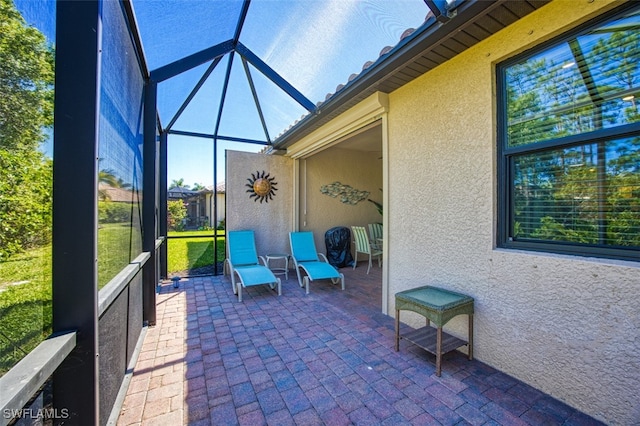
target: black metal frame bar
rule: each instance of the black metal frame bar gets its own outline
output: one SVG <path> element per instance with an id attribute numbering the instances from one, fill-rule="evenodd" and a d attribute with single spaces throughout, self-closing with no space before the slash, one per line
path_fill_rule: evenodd
<path id="1" fill-rule="evenodd" d="M 442 23 L 448 22 L 450 18 L 447 16 L 446 5 L 447 4 L 446 0 L 424 0 L 425 3 L 434 15 L 437 20 Z"/>
<path id="2" fill-rule="evenodd" d="M 220 61 L 222 57 L 216 57 L 207 69 L 191 92 L 168 124 L 166 128 L 168 130 L 172 128 L 175 123 L 195 96 L 200 89 L 217 66 Z"/>
<path id="3" fill-rule="evenodd" d="M 165 133 L 170 134 L 195 137 L 209 139 L 214 139 L 235 142 L 248 143 L 262 145 L 269 145 L 269 141 L 263 141 L 251 139 L 233 137 L 218 135 L 204 133 L 184 131 L 178 130 L 169 130 Z"/>
<path id="4" fill-rule="evenodd" d="M 219 44 L 178 60 L 154 70 L 150 71 L 150 79 L 155 82 L 158 83 L 178 75 L 182 73 L 205 63 L 216 58 L 221 57 L 234 50 L 233 40 L 228 40 Z"/>
<path id="5" fill-rule="evenodd" d="M 130 33 L 133 44 L 134 44 L 137 57 L 142 74 L 145 78 L 149 78 L 149 72 L 138 28 L 135 12 L 131 0 L 122 0 L 122 6 L 129 25 L 128 29 Z"/>
<path id="6" fill-rule="evenodd" d="M 267 141 L 271 144 L 271 141 L 266 123 L 255 86 L 248 64 L 245 58 L 241 57 L 243 66 L 247 80 L 249 84 L 250 88 L 259 116 Z"/>
<path id="7" fill-rule="evenodd" d="M 153 82 L 147 82 L 144 89 L 143 149 L 143 251 L 150 253 L 150 258 L 143 267 L 143 320 L 150 325 L 156 325 L 156 286 L 158 281 L 157 272 L 157 256 L 155 247 L 157 235 L 156 209 L 158 196 L 159 177 L 157 171 L 157 130 L 156 123 L 157 85 Z"/>
<path id="8" fill-rule="evenodd" d="M 234 47 L 238 41 L 247 15 L 251 0 L 244 0 L 243 3 L 242 9 L 240 14 L 238 20 L 234 34 L 233 40 L 234 42 Z"/>
<path id="9" fill-rule="evenodd" d="M 233 65 L 233 61 L 234 55 L 230 54 L 225 75 L 218 112 L 215 124 L 214 137 L 214 153 L 217 146 L 216 142 L 219 129 L 225 101 L 229 83 L 231 70 Z"/>
<path id="10" fill-rule="evenodd" d="M 236 51 L 270 80 L 308 111 L 313 113 L 316 109 L 316 105 L 307 98 L 274 70 L 270 67 L 249 49 L 241 43 L 237 42 Z"/>
<path id="11" fill-rule="evenodd" d="M 158 170 L 159 178 L 158 189 L 159 193 L 158 220 L 158 229 L 159 235 L 167 237 L 168 226 L 167 221 L 167 150 L 168 134 L 165 132 L 160 132 L 159 141 L 159 159 Z M 160 248 L 159 254 L 160 276 L 164 278 L 168 277 L 168 264 L 167 241 Z"/>
<path id="12" fill-rule="evenodd" d="M 99 424 L 98 346 L 97 217 L 98 183 L 98 131 L 100 92 L 101 20 L 101 0 L 87 0 L 78 2 L 62 1 L 56 3 L 56 60 L 54 128 L 53 239 L 53 334 L 77 329 L 77 343 L 70 356 L 66 358 L 53 375 L 55 391 L 53 397 L 54 408 L 69 412 L 68 423 Z M 78 207 L 78 200 L 82 201 L 82 206 Z"/>

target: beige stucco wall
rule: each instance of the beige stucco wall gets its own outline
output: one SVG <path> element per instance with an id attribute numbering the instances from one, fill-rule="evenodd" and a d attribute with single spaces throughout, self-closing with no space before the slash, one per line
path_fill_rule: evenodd
<path id="1" fill-rule="evenodd" d="M 501 249 L 495 248 L 496 204 L 496 157 L 495 64 L 595 16 L 612 5 L 609 1 L 563 0 L 552 3 L 390 95 L 388 119 L 389 136 L 389 204 L 384 208 L 388 218 L 388 269 L 390 294 L 416 286 L 432 284 L 467 293 L 475 298 L 475 357 L 609 424 L 630 425 L 640 422 L 640 264 Z M 466 336 L 466 317 L 457 317 L 447 327 L 456 334 Z M 414 325 L 422 324 L 418 317 L 403 313 L 403 318 Z M 394 313 L 394 301 L 391 295 L 389 312 Z"/>
<path id="2" fill-rule="evenodd" d="M 255 231 L 256 247 L 259 255 L 265 255 L 271 253 L 290 253 L 288 233 L 293 230 L 293 160 L 287 157 L 234 151 L 227 151 L 226 158 L 226 190 L 227 212 L 226 222 L 227 230 L 234 230 L 251 229 Z M 263 172 L 270 173 L 270 178 L 274 178 L 277 190 L 272 200 L 261 202 L 249 197 L 250 193 L 245 192 L 249 189 L 246 185 L 254 174 Z"/>
<path id="3" fill-rule="evenodd" d="M 225 193 L 216 193 L 217 213 L 215 221 L 213 219 L 214 206 L 213 195 L 212 193 L 207 193 L 205 199 L 206 207 L 206 211 L 205 213 L 208 218 L 208 225 L 212 227 L 216 227 L 221 221 L 225 219 Z"/>
<path id="4" fill-rule="evenodd" d="M 299 222 L 301 231 L 313 231 L 318 251 L 326 253 L 325 232 L 333 227 L 340 226 L 350 227 L 354 225 L 367 226 L 368 223 L 381 222 L 382 219 L 374 204 L 364 200 L 354 205 L 342 203 L 339 199 L 331 197 L 320 192 L 322 186 L 338 181 L 359 190 L 370 192 L 369 198 L 382 202 L 382 164 L 379 152 L 365 152 L 338 148 L 339 145 L 316 154 L 305 160 L 300 160 L 300 201 Z"/>
<path id="5" fill-rule="evenodd" d="M 225 219 L 225 193 L 216 193 L 216 202 L 218 207 L 217 209 L 216 226 L 223 220 Z M 209 216 L 212 217 L 212 215 Z"/>

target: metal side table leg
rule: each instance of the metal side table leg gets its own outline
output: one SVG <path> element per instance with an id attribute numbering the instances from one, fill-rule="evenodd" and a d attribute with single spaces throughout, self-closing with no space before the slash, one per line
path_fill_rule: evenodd
<path id="1" fill-rule="evenodd" d="M 471 360 L 473 359 L 473 323 L 474 317 L 473 319 L 473 314 L 469 314 L 468 317 L 468 359 Z"/>
<path id="2" fill-rule="evenodd" d="M 436 376 L 440 377 L 441 375 L 442 348 L 442 327 L 438 325 L 437 329 L 436 340 Z"/>
<path id="3" fill-rule="evenodd" d="M 400 335 L 399 331 L 400 325 L 400 312 L 397 308 L 396 310 L 395 323 L 395 351 L 398 352 L 399 350 L 399 345 Z"/>

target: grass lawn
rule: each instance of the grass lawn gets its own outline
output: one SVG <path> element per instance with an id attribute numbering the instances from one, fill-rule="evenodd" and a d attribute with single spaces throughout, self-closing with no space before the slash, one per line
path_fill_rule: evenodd
<path id="1" fill-rule="evenodd" d="M 51 245 L 35 249 L 11 257 L 8 261 L 0 262 L 0 376 L 7 371 L 43 340 L 50 335 L 52 327 L 51 256 Z"/>
<path id="2" fill-rule="evenodd" d="M 52 249 L 50 245 L 45 247 L 37 248 L 14 256 L 8 260 L 0 263 L 0 377 L 42 341 L 52 333 L 52 291 L 51 287 Z M 212 231 L 191 231 L 189 232 L 171 232 L 171 236 L 190 237 L 168 239 L 168 263 L 169 275 L 180 273 L 194 273 L 210 270 L 213 274 L 214 256 Z M 103 286 L 128 264 L 133 251 L 139 252 L 139 241 L 130 242 L 130 227 L 117 224 L 102 225 L 99 231 L 98 258 L 98 273 L 99 289 Z M 225 257 L 225 237 L 218 237 L 218 262 L 223 262 Z"/>
<path id="3" fill-rule="evenodd" d="M 134 231 L 133 233 L 128 223 L 111 223 L 109 224 L 101 224 L 98 233 L 98 289 L 102 288 L 137 256 L 141 253 L 142 249 L 141 233 Z"/>
<path id="4" fill-rule="evenodd" d="M 167 241 L 168 247 L 168 275 L 192 273 L 196 273 L 199 271 L 206 271 L 210 268 L 213 274 L 214 258 L 214 237 L 209 235 L 214 231 L 186 231 L 184 232 L 169 232 Z M 217 262 L 223 262 L 225 258 L 225 238 L 219 236 L 217 242 Z M 180 238 L 169 238 L 171 237 L 182 237 Z"/>

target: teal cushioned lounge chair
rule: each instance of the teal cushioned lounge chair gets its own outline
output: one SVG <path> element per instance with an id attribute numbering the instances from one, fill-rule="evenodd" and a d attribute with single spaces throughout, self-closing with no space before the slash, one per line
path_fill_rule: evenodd
<path id="1" fill-rule="evenodd" d="M 281 295 L 281 282 L 266 265 L 265 259 L 257 255 L 254 232 L 251 230 L 244 230 L 240 231 L 228 231 L 226 239 L 228 256 L 227 263 L 231 277 L 231 281 L 234 293 L 238 295 L 238 301 L 242 302 L 242 288 L 257 285 L 267 284 L 273 289 L 277 288 L 278 295 Z M 239 283 L 236 279 L 236 274 L 239 279 Z"/>
<path id="2" fill-rule="evenodd" d="M 298 278 L 299 285 L 306 288 L 306 294 L 309 294 L 309 282 L 322 279 L 330 279 L 334 285 L 340 282 L 343 291 L 345 287 L 344 282 L 344 275 L 331 265 L 323 254 L 317 252 L 314 239 L 312 232 L 305 231 L 303 232 L 291 232 L 289 235 L 292 256 Z M 303 277 L 301 272 L 306 273 Z"/>

